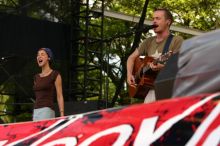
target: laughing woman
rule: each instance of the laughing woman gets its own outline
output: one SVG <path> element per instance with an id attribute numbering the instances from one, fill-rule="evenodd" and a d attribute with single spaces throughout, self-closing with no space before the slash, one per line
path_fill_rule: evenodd
<path id="1" fill-rule="evenodd" d="M 41 48 L 38 50 L 37 57 L 37 61 L 38 65 L 41 69 L 41 73 L 36 74 L 34 77 L 34 84 L 33 89 L 35 94 L 36 100 L 34 107 L 33 116 L 33 121 L 55 118 L 54 104 L 53 103 L 55 98 L 57 98 L 57 100 L 60 112 L 60 116 L 64 116 L 64 102 L 62 90 L 62 79 L 60 73 L 57 71 L 52 69 L 50 65 L 53 59 L 53 54 L 50 48 Z"/>

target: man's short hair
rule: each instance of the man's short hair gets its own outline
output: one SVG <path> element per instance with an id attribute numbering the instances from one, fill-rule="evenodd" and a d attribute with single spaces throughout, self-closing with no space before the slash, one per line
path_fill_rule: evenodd
<path id="1" fill-rule="evenodd" d="M 157 8 L 153 11 L 155 12 L 156 11 L 163 11 L 165 15 L 166 20 L 167 19 L 170 19 L 171 20 L 171 24 L 170 25 L 172 24 L 174 20 L 173 21 L 173 17 L 171 13 L 168 9 L 164 8 Z"/>

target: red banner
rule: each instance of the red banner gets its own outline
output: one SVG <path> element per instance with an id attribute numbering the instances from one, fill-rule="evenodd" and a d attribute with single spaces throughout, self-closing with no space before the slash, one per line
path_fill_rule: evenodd
<path id="1" fill-rule="evenodd" d="M 214 146 L 220 146 L 220 93 L 210 95 L 202 95 L 166 100 L 148 104 L 140 104 L 123 107 L 108 109 L 89 113 L 70 116 L 48 120 L 33 122 L 16 123 L 14 124 L 0 125 L 0 146 L 5 145 L 9 146 L 16 145 L 29 145 L 34 146 L 38 145 L 51 146 L 57 145 L 76 146 L 138 146 L 158 145 L 169 146 L 177 146 L 184 145 L 193 146 L 197 145 Z"/>

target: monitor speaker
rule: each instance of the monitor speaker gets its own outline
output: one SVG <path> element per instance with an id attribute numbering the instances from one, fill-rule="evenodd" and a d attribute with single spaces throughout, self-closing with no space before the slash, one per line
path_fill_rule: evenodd
<path id="1" fill-rule="evenodd" d="M 95 100 L 93 101 L 83 101 L 69 102 L 65 102 L 64 104 L 64 108 L 65 116 L 77 114 L 89 112 L 99 110 L 100 108 L 100 101 Z M 57 102 L 55 105 L 55 110 L 56 116 L 59 116 L 59 110 Z"/>

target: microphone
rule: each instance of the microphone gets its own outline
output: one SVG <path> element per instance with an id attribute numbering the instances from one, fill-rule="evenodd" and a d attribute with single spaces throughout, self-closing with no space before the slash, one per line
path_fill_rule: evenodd
<path id="1" fill-rule="evenodd" d="M 10 55 L 10 56 L 1 57 L 0 59 L 1 61 L 5 61 L 13 59 L 17 56 L 14 55 Z"/>
<path id="2" fill-rule="evenodd" d="M 152 25 L 144 25 L 141 29 L 142 32 L 147 32 L 151 29 L 158 27 L 159 26 L 154 24 Z"/>

